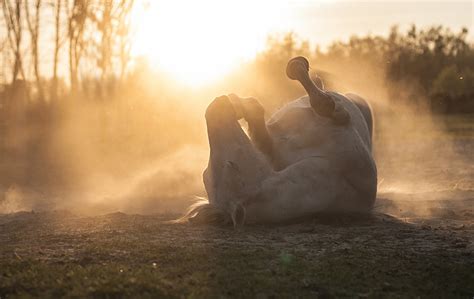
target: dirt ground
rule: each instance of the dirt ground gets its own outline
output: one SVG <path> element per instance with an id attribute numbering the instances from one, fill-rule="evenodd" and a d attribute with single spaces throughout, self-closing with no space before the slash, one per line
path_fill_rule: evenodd
<path id="1" fill-rule="evenodd" d="M 0 298 L 96 297 L 101 298 L 139 297 L 244 298 L 298 297 L 323 298 L 343 297 L 380 298 L 474 298 L 474 164 L 472 160 L 474 141 L 472 126 L 470 121 L 470 127 L 467 134 L 459 136 L 447 143 L 445 139 L 430 138 L 430 144 L 424 141 L 403 146 L 398 143 L 386 147 L 383 158 L 378 151 L 379 192 L 374 213 L 370 216 L 317 216 L 300 223 L 275 226 L 245 226 L 241 228 L 182 225 L 170 224 L 165 221 L 176 218 L 179 214 L 165 213 L 148 215 L 116 212 L 97 216 L 87 216 L 67 211 L 22 212 L 0 215 Z"/>
<path id="2" fill-rule="evenodd" d="M 448 219 L 398 219 L 378 212 L 371 217 L 343 216 L 310 220 L 297 224 L 281 226 L 248 226 L 239 229 L 167 224 L 164 220 L 170 219 L 172 215 L 141 216 L 117 213 L 93 217 L 79 217 L 67 212 L 33 213 L 21 213 L 0 216 L 0 297 L 108 297 L 256 297 L 260 298 L 281 297 L 395 297 L 448 297 L 471 298 L 474 294 L 474 240 L 473 203 L 471 209 Z"/>

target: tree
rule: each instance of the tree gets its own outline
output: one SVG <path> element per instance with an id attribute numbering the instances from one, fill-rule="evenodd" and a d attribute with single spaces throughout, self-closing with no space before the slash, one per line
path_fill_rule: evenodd
<path id="1" fill-rule="evenodd" d="M 474 90 L 474 71 L 470 69 L 461 70 L 460 71 L 456 65 L 451 65 L 444 68 L 438 75 L 434 81 L 432 85 L 431 92 L 432 95 L 447 95 L 453 98 L 462 96 L 466 94 L 472 94 Z"/>
<path id="2" fill-rule="evenodd" d="M 73 2 L 67 1 L 66 9 L 68 20 L 68 29 L 67 31 L 69 43 L 69 63 L 70 83 L 72 92 L 74 93 L 78 91 L 79 71 L 79 64 L 85 52 L 86 46 L 86 42 L 84 38 L 88 17 L 90 14 L 90 0 L 70 0 Z"/>
<path id="3" fill-rule="evenodd" d="M 58 91 L 58 72 L 57 74 L 58 67 L 59 55 L 60 49 L 62 45 L 61 38 L 61 9 L 63 4 L 63 0 L 55 0 L 54 20 L 55 18 L 54 26 L 55 34 L 54 45 L 53 68 L 52 97 L 56 99 Z"/>
<path id="4" fill-rule="evenodd" d="M 112 76 L 117 75 L 122 79 L 130 59 L 130 43 L 129 39 L 130 29 L 130 16 L 134 4 L 134 0 L 128 0 L 112 1 L 108 0 L 100 3 L 93 12 L 93 19 L 99 34 L 96 45 L 97 65 L 101 71 L 101 79 L 103 82 Z M 117 61 L 113 60 L 118 57 Z"/>
<path id="5" fill-rule="evenodd" d="M 41 0 L 36 0 L 34 7 L 34 16 L 31 15 L 29 1 L 27 0 L 23 0 L 26 2 L 24 4 L 27 23 L 30 35 L 31 43 L 31 52 L 33 63 L 36 84 L 38 92 L 39 98 L 42 99 L 44 98 L 43 88 L 42 88 L 40 72 L 39 63 L 39 44 L 40 20 Z"/>
<path id="6" fill-rule="evenodd" d="M 14 58 L 11 83 L 14 86 L 20 74 L 22 76 L 23 80 L 26 80 L 22 62 L 21 46 L 22 42 L 22 16 L 21 11 L 22 0 L 16 0 L 14 5 L 8 0 L 2 0 L 2 9 L 6 24 L 7 35 L 11 52 L 13 53 Z"/>
<path id="7" fill-rule="evenodd" d="M 119 5 L 118 22 L 116 34 L 118 40 L 119 54 L 119 66 L 120 64 L 119 75 L 120 81 L 123 81 L 126 72 L 131 59 L 131 44 L 130 37 L 131 17 L 131 13 L 134 6 L 135 0 L 122 0 Z"/>

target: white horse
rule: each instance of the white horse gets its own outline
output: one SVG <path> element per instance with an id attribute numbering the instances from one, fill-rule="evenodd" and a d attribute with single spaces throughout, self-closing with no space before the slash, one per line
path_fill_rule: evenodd
<path id="1" fill-rule="evenodd" d="M 309 94 L 287 104 L 279 110 L 265 123 L 264 109 L 255 98 L 240 98 L 236 95 L 222 96 L 215 99 L 205 111 L 210 148 L 209 164 L 203 175 L 204 184 L 208 195 L 208 200 L 201 201 L 192 206 L 182 221 L 213 223 L 226 222 L 241 225 L 245 223 L 276 223 L 320 213 L 366 213 L 370 211 L 375 201 L 377 182 L 376 166 L 372 154 L 372 112 L 366 101 L 354 94 L 342 94 L 325 91 L 321 81 L 313 82 L 308 75 L 309 63 L 304 57 L 296 57 L 289 61 L 286 72 L 289 77 L 300 82 Z M 243 117 L 249 124 L 249 138 L 237 121 Z"/>

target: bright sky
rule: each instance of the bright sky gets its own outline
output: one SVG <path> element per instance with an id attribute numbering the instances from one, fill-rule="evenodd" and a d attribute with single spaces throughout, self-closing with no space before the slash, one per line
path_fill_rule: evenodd
<path id="1" fill-rule="evenodd" d="M 303 37 L 315 42 L 325 45 L 336 39 L 346 39 L 354 34 L 364 35 L 368 33 L 386 35 L 392 25 L 397 24 L 403 29 L 414 23 L 419 27 L 442 24 L 457 31 L 466 26 L 470 32 L 470 40 L 474 37 L 474 26 L 473 22 L 474 10 L 473 1 L 468 0 L 460 1 L 451 1 L 447 0 L 441 1 L 425 1 L 421 0 L 413 1 L 368 1 L 327 1 L 321 5 L 316 5 L 311 1 L 302 1 L 293 8 L 297 17 L 291 27 Z"/>
<path id="2" fill-rule="evenodd" d="M 392 25 L 399 24 L 402 30 L 414 23 L 420 27 L 438 24 L 446 25 L 457 31 L 464 27 L 468 27 L 472 41 L 474 7 L 472 1 L 403 1 L 307 0 L 239 0 L 235 1 L 217 0 L 145 0 L 139 6 L 134 19 L 137 23 L 134 55 L 146 55 L 152 64 L 166 71 L 180 81 L 193 85 L 208 83 L 231 70 L 244 61 L 253 58 L 256 53 L 264 48 L 267 36 L 272 33 L 293 31 L 300 37 L 323 47 L 335 40 L 345 40 L 355 34 L 387 34 Z"/>

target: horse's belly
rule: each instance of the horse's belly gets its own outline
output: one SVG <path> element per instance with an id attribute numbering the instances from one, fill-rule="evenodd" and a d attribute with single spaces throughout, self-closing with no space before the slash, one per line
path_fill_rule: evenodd
<path id="1" fill-rule="evenodd" d="M 306 130 L 294 131 L 290 131 L 274 139 L 274 143 L 277 150 L 275 154 L 276 159 L 283 168 L 291 165 L 306 158 L 317 157 L 325 157 L 331 160 L 338 160 L 345 156 L 353 156 L 354 154 L 348 154 L 349 151 L 357 151 L 359 147 L 354 144 L 355 138 L 351 137 L 351 132 L 344 128 L 336 128 L 314 127 Z"/>
<path id="2" fill-rule="evenodd" d="M 364 144 L 356 131 L 350 128 L 342 128 L 333 130 L 326 135 L 322 134 L 318 136 L 311 135 L 297 134 L 293 137 L 276 143 L 278 151 L 276 155 L 277 164 L 280 170 L 287 168 L 294 164 L 309 158 L 325 158 L 329 163 L 332 171 L 346 181 L 365 198 L 370 202 L 375 198 L 377 174 L 375 164 L 370 151 Z"/>

